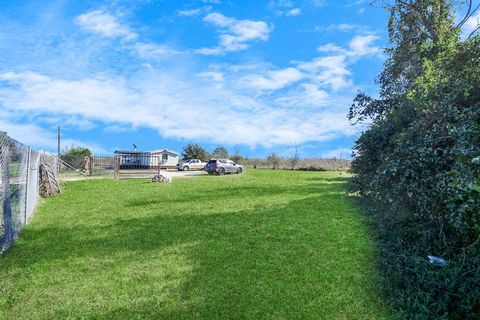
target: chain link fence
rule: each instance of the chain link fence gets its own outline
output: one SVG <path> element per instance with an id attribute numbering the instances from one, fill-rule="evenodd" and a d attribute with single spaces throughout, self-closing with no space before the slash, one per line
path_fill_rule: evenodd
<path id="1" fill-rule="evenodd" d="M 37 151 L 34 151 L 29 147 L 11 138 L 5 132 L 0 132 L 0 203 L 1 207 L 0 212 L 0 253 L 4 252 L 10 247 L 17 236 L 33 214 L 36 206 L 39 200 L 39 166 L 41 161 L 47 161 L 51 158 Z"/>
<path id="2" fill-rule="evenodd" d="M 86 156 L 82 155 L 74 155 L 63 153 L 59 156 L 47 153 L 55 164 L 51 164 L 57 169 L 58 175 L 61 180 L 65 180 L 85 178 L 91 176 L 102 177 L 113 177 L 114 171 L 115 157 L 108 155 L 90 155 Z"/>
<path id="3" fill-rule="evenodd" d="M 27 146 L 11 138 L 4 132 L 0 132 L 0 254 L 8 249 L 32 216 L 39 201 L 40 195 L 45 196 L 51 195 L 55 188 L 59 191 L 58 180 L 82 179 L 91 176 L 109 176 L 113 177 L 115 160 L 114 156 L 102 155 L 63 154 L 55 155 L 45 151 L 41 152 L 32 150 Z M 46 182 L 55 182 L 56 185 L 50 185 Z"/>

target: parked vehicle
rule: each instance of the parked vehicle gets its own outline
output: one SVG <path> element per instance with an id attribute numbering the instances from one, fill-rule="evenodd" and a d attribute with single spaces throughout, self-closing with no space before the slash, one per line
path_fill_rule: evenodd
<path id="1" fill-rule="evenodd" d="M 178 163 L 176 166 L 178 171 L 201 170 L 203 170 L 206 164 L 206 163 L 198 159 L 191 159 Z"/>
<path id="2" fill-rule="evenodd" d="M 204 169 L 210 174 L 217 174 L 222 175 L 226 173 L 235 173 L 240 174 L 243 170 L 243 166 L 229 159 L 210 159 L 207 164 L 206 164 Z"/>

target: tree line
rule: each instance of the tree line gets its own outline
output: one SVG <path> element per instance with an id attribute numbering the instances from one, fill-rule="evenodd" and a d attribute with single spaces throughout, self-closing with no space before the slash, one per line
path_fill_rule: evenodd
<path id="1" fill-rule="evenodd" d="M 228 158 L 245 166 L 254 168 L 271 169 L 275 170 L 279 169 L 321 171 L 344 171 L 350 169 L 350 161 L 345 159 L 335 158 L 330 159 L 316 158 L 300 158 L 300 154 L 296 143 L 290 156 L 283 156 L 273 153 L 263 158 L 257 157 L 248 157 L 242 156 L 237 149 L 233 154 L 229 154 L 226 148 L 221 146 L 216 148 L 210 153 L 201 145 L 192 143 L 185 146 L 182 151 L 181 156 L 182 160 L 195 159 L 206 161 L 211 158 Z"/>

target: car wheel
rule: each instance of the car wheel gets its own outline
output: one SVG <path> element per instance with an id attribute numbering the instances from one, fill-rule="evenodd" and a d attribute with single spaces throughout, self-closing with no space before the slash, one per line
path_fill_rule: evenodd
<path id="1" fill-rule="evenodd" d="M 238 168 L 237 170 L 237 174 L 243 173 L 242 172 L 242 168 Z"/>
<path id="2" fill-rule="evenodd" d="M 209 175 L 212 175 L 214 173 L 212 172 L 208 172 Z"/>
<path id="3" fill-rule="evenodd" d="M 188 166 L 184 166 L 183 169 L 183 171 L 189 171 L 189 167 Z"/>
<path id="4" fill-rule="evenodd" d="M 220 175 L 224 175 L 225 173 L 225 169 L 224 168 L 220 168 L 218 171 L 219 176 Z"/>

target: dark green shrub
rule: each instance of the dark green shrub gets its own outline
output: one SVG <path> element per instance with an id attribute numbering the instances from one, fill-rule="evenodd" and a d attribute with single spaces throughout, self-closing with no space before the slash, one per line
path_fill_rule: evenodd
<path id="1" fill-rule="evenodd" d="M 433 25 L 438 39 L 424 41 L 406 33 L 410 29 L 402 27 L 393 43 L 405 45 L 405 38 L 418 54 L 411 63 L 417 67 L 416 74 L 394 74 L 402 68 L 392 68 L 404 47 L 394 47 L 381 78 L 382 91 L 380 99 L 374 99 L 362 94 L 358 95 L 349 116 L 353 120 L 371 119 L 371 124 L 356 142 L 351 170 L 356 173 L 350 188 L 371 203 L 373 222 L 377 233 L 381 269 L 385 277 L 385 289 L 392 305 L 401 318 L 432 318 L 475 319 L 480 317 L 480 166 L 477 159 L 480 155 L 480 42 L 478 37 L 464 42 L 458 41 L 458 31 L 447 23 L 451 15 L 445 14 L 445 24 Z M 450 263 L 445 268 L 429 264 L 427 255 L 443 256 Z M 440 5 L 441 1 L 416 1 L 418 5 L 434 3 Z M 403 9 L 402 17 L 408 16 L 410 8 Z M 408 56 L 404 55 L 401 62 L 408 65 Z M 401 20 L 406 25 L 412 22 Z"/>
<path id="2" fill-rule="evenodd" d="M 78 146 L 74 146 L 69 149 L 65 150 L 60 156 L 61 160 L 65 162 L 70 167 L 64 167 L 68 170 L 72 167 L 79 170 L 83 170 L 84 168 L 85 157 L 89 157 L 92 156 L 92 152 L 87 148 L 82 147 Z"/>

